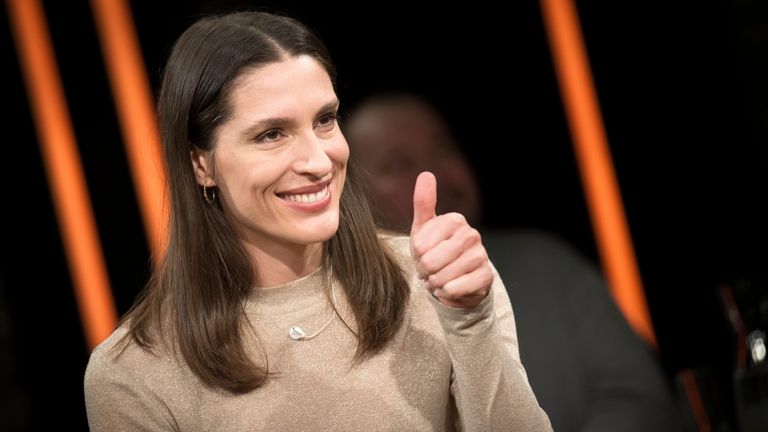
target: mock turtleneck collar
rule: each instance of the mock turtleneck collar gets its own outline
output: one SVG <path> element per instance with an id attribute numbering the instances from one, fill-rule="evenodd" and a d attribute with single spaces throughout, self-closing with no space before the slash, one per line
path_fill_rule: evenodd
<path id="1" fill-rule="evenodd" d="M 293 281 L 280 285 L 267 288 L 255 287 L 251 292 L 248 301 L 259 314 L 277 314 L 297 311 L 326 301 L 326 296 L 324 292 L 324 280 L 327 273 L 321 265 L 309 274 Z"/>

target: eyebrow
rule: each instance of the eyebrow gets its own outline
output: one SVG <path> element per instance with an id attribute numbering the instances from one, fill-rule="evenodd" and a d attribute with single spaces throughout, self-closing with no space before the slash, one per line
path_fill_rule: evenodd
<path id="1" fill-rule="evenodd" d="M 244 137 L 248 138 L 263 130 L 295 124 L 295 119 L 284 117 L 273 117 L 260 120 L 245 129 L 242 133 Z M 325 104 L 318 110 L 316 115 L 320 115 L 329 112 L 338 110 L 340 102 L 336 99 Z"/>

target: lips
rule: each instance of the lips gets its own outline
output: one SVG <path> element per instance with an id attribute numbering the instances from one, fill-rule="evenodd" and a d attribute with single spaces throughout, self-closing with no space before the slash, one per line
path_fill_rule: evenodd
<path id="1" fill-rule="evenodd" d="M 283 193 L 277 195 L 286 200 L 305 204 L 309 204 L 321 201 L 328 196 L 330 187 L 327 185 L 319 191 L 312 193 L 293 194 L 289 194 Z"/>
<path id="2" fill-rule="evenodd" d="M 277 195 L 284 200 L 304 204 L 310 204 L 319 202 L 326 198 L 330 192 L 330 186 L 331 180 L 328 180 L 322 183 L 291 189 L 286 191 L 278 192 Z"/>

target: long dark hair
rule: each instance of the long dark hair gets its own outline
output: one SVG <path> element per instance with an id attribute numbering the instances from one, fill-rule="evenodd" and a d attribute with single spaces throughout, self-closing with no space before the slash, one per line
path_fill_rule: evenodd
<path id="1" fill-rule="evenodd" d="M 326 47 L 307 27 L 292 19 L 261 12 L 239 12 L 200 19 L 183 33 L 173 47 L 164 72 L 158 106 L 171 206 L 170 232 L 166 253 L 134 306 L 122 320 L 130 325 L 129 338 L 148 351 L 153 351 L 159 341 L 181 353 L 192 371 L 207 385 L 239 393 L 255 389 L 267 380 L 267 363 L 252 359 L 244 345 L 246 330 L 243 304 L 256 279 L 251 261 L 218 207 L 205 202 L 195 178 L 190 159 L 193 146 L 206 150 L 214 148 L 214 130 L 230 116 L 229 99 L 233 83 L 242 72 L 292 57 L 306 55 L 318 60 L 335 82 L 335 70 Z M 356 358 L 360 360 L 381 350 L 401 327 L 409 292 L 408 285 L 391 251 L 378 237 L 366 196 L 355 173 L 353 163 L 349 163 L 345 186 L 340 201 L 340 221 L 338 231 L 324 245 L 324 267 L 333 267 L 333 275 L 345 291 L 357 324 L 358 345 Z"/>

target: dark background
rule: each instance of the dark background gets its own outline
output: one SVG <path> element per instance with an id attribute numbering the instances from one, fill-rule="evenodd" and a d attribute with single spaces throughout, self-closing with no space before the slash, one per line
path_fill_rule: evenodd
<path id="1" fill-rule="evenodd" d="M 659 355 L 672 387 L 680 370 L 714 371 L 724 409 L 730 410 L 728 386 L 734 358 L 733 339 L 717 299 L 717 286 L 744 278 L 764 288 L 768 238 L 764 205 L 768 173 L 768 66 L 768 6 L 759 0 L 617 2 L 609 0 L 577 1 L 610 144 L 660 348 Z M 133 0 L 131 4 L 148 73 L 156 90 L 161 66 L 173 40 L 200 14 L 235 7 L 266 7 L 298 17 L 319 32 L 337 61 L 342 112 L 371 91 L 392 88 L 417 90 L 440 105 L 477 169 L 485 196 L 486 224 L 497 227 L 528 226 L 554 231 L 596 261 L 596 251 L 537 1 L 511 1 L 503 6 L 478 1 L 463 7 L 427 7 L 408 2 L 363 2 L 343 7 L 322 1 L 308 5 L 282 2 Z M 0 42 L 4 78 L 2 233 L 3 256 L 0 269 L 0 430 L 87 429 L 81 383 L 88 357 L 13 41 L 3 8 Z M 43 1 L 54 44 L 119 312 L 125 312 L 146 278 L 148 254 L 109 87 L 88 1 Z"/>

